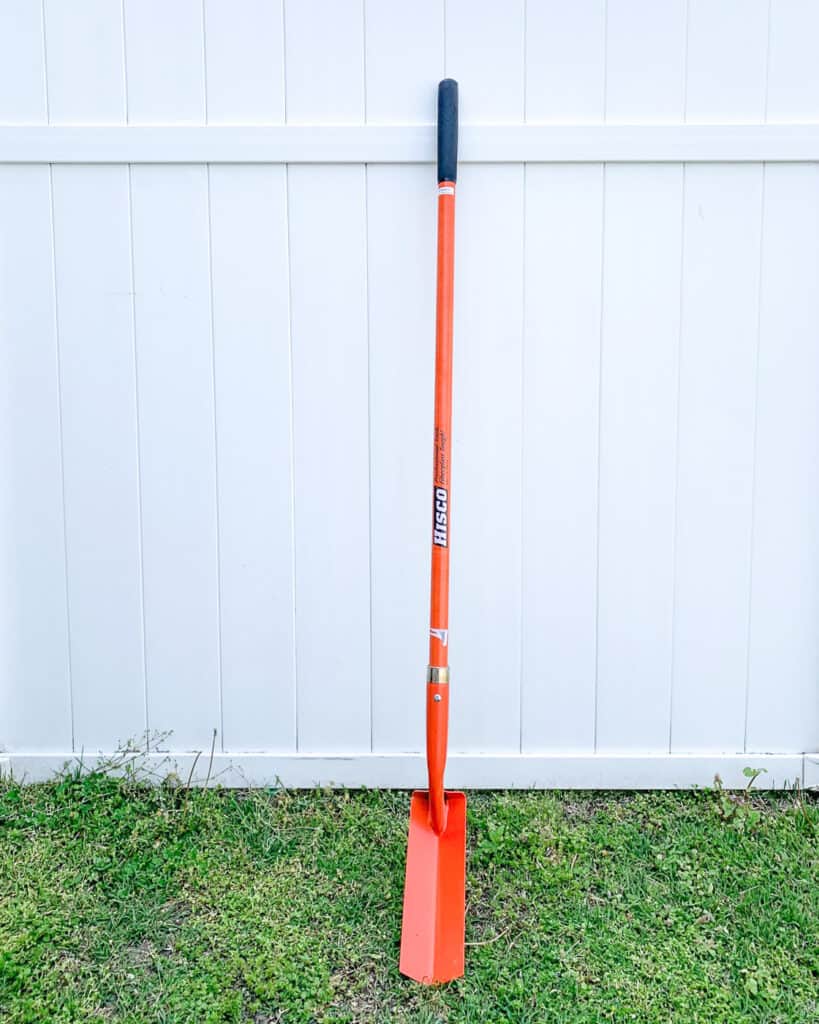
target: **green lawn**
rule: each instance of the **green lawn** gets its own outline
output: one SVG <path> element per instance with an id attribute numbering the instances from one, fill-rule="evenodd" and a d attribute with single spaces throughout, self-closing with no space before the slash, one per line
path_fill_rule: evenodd
<path id="1" fill-rule="evenodd" d="M 397 975 L 408 795 L 403 793 L 188 791 L 184 786 L 151 788 L 94 775 L 31 787 L 0 783 L 0 1019 L 6 1024 L 25 1022 L 342 1022 L 640 1022 L 808 1024 L 819 1021 L 819 803 L 807 797 L 730 797 L 717 791 L 681 794 L 476 794 L 469 797 L 467 976 L 447 988 L 423 989 Z"/>

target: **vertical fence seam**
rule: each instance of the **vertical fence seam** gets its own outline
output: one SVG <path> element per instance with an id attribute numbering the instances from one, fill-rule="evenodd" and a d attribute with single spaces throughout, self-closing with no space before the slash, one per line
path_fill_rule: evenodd
<path id="1" fill-rule="evenodd" d="M 679 490 L 681 377 L 684 309 L 685 242 L 687 174 L 687 164 L 683 161 L 681 169 L 680 240 L 678 325 L 677 348 L 677 374 L 675 440 L 674 492 L 672 535 L 671 598 L 671 630 L 670 645 L 668 727 L 668 752 L 672 752 L 673 738 L 676 643 L 677 571 L 678 509 Z M 683 124 L 687 124 L 689 34 L 690 26 L 690 0 L 686 0 L 685 11 L 683 114 Z"/>
<path id="2" fill-rule="evenodd" d="M 606 225 L 607 166 L 604 161 L 601 165 L 601 238 L 600 245 L 599 322 L 598 345 L 597 442 L 596 462 L 597 478 L 596 484 L 595 557 L 595 608 L 594 627 L 595 643 L 593 707 L 593 752 L 598 753 L 599 685 L 600 645 L 600 565 L 601 471 L 602 405 L 603 345 L 605 314 Z M 604 5 L 603 107 L 603 123 L 607 122 L 608 48 L 608 0 Z"/>
<path id="3" fill-rule="evenodd" d="M 216 357 L 214 311 L 213 243 L 212 218 L 211 164 L 207 162 L 205 166 L 206 176 L 208 276 L 208 297 L 209 337 L 211 353 L 211 377 L 213 420 L 214 466 L 215 565 L 216 571 L 216 660 L 219 742 L 220 751 L 224 752 L 224 711 L 222 633 L 222 574 L 219 471 L 216 372 Z M 206 0 L 202 0 L 202 61 L 204 120 L 207 125 L 209 118 L 207 60 Z"/>
<path id="4" fill-rule="evenodd" d="M 526 435 L 526 413 L 525 400 L 527 321 L 527 177 L 528 164 L 524 162 L 522 166 L 523 170 L 522 215 L 522 241 L 521 264 L 522 279 L 521 300 L 521 344 L 520 409 L 521 437 L 520 468 L 520 536 L 519 635 L 519 665 L 518 670 L 519 692 L 519 734 L 518 749 L 522 754 L 524 743 L 524 688 L 525 622 L 524 609 L 526 560 L 524 556 L 525 521 Z"/>
<path id="5" fill-rule="evenodd" d="M 295 367 L 293 333 L 292 258 L 290 204 L 290 164 L 284 164 L 285 201 L 285 240 L 287 260 L 288 290 L 288 370 L 289 374 L 290 508 L 291 578 L 291 631 L 293 650 L 292 666 L 293 704 L 293 740 L 295 752 L 299 753 L 299 693 L 297 603 L 296 490 L 295 405 Z M 287 62 L 287 33 L 286 0 L 282 0 L 281 8 L 282 18 L 282 61 L 284 85 L 284 123 L 288 123 Z"/>
<path id="6" fill-rule="evenodd" d="M 53 317 L 55 344 L 55 357 L 57 381 L 57 418 L 62 516 L 64 595 L 66 612 L 68 693 L 69 701 L 69 723 L 72 753 L 76 751 L 70 604 L 68 553 L 68 542 L 63 421 L 63 404 L 57 276 L 53 164 L 48 163 L 48 183 L 53 301 Z M 50 102 L 48 72 L 48 55 L 46 33 L 46 17 L 45 0 L 41 0 L 43 75 L 45 114 L 46 123 L 50 123 Z"/>
<path id="7" fill-rule="evenodd" d="M 743 750 L 747 752 L 750 703 L 751 661 L 751 646 L 753 610 L 754 550 L 756 519 L 758 437 L 759 369 L 762 338 L 762 321 L 764 254 L 766 212 L 767 163 L 763 161 L 761 165 L 759 236 L 759 255 L 757 271 L 757 298 L 754 367 L 753 423 L 752 434 L 751 504 L 749 530 L 748 593 L 743 738 Z M 763 123 L 767 123 L 768 117 L 772 0 L 768 0 L 763 105 Z"/>
<path id="8" fill-rule="evenodd" d="M 76 744 L 71 618 L 70 605 L 68 541 L 63 416 L 63 390 L 60 343 L 59 306 L 57 282 L 55 211 L 53 175 L 53 165 L 48 164 L 48 173 L 51 259 L 53 299 L 53 318 L 55 337 L 55 354 L 57 385 L 57 417 L 62 514 L 64 592 L 66 612 L 67 644 L 67 662 L 68 676 L 71 746 L 72 752 L 76 752 Z"/>

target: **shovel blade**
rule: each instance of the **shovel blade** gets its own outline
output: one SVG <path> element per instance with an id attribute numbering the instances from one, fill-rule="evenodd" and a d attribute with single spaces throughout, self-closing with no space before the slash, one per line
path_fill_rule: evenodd
<path id="1" fill-rule="evenodd" d="M 464 974 L 466 795 L 461 792 L 446 792 L 447 817 L 444 831 L 437 835 L 430 825 L 428 792 L 416 790 L 411 801 L 399 970 L 405 975 L 423 984 L 444 983 Z"/>

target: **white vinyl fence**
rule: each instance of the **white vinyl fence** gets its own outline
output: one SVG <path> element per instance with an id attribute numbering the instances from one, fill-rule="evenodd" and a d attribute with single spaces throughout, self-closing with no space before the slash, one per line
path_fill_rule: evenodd
<path id="1" fill-rule="evenodd" d="M 429 557 L 435 214 L 433 114 L 437 81 L 446 74 L 461 81 L 462 163 L 458 192 L 452 622 L 453 693 L 449 782 L 467 786 L 668 786 L 743 782 L 743 767 L 767 768 L 760 785 L 819 782 L 819 5 L 812 0 L 169 0 L 0 0 L 0 767 L 40 779 L 74 755 L 88 760 L 148 735 L 186 773 L 197 750 L 220 782 L 405 786 L 421 783 Z"/>

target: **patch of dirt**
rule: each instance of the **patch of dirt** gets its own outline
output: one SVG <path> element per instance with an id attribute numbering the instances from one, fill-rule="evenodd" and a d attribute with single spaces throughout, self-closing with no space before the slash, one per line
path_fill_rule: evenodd
<path id="1" fill-rule="evenodd" d="M 153 961 L 157 955 L 157 951 L 155 945 L 151 941 L 146 939 L 137 945 L 123 948 L 122 956 L 123 962 L 129 967 L 137 969 L 141 969 L 152 966 Z"/>

